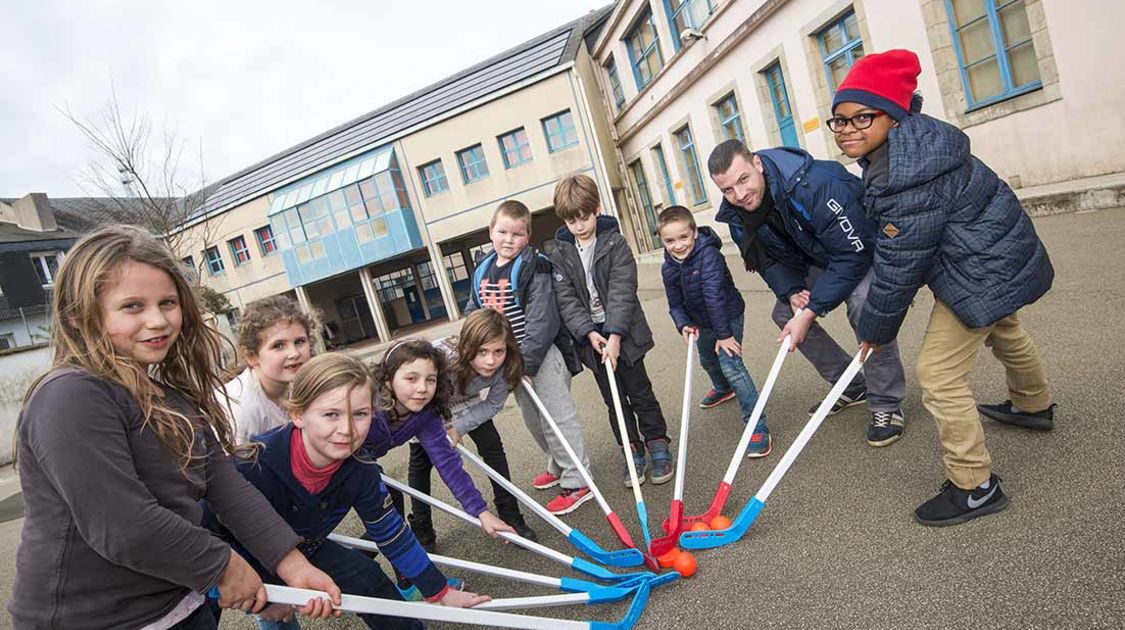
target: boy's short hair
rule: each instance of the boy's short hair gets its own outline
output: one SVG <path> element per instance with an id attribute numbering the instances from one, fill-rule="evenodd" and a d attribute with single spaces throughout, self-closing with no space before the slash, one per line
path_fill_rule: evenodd
<path id="1" fill-rule="evenodd" d="M 529 235 L 531 234 L 531 212 L 525 204 L 515 199 L 509 199 L 500 203 L 493 215 L 489 225 L 490 230 L 494 228 L 498 217 L 502 215 L 511 219 L 524 221 Z"/>
<path id="2" fill-rule="evenodd" d="M 692 230 L 698 229 L 692 212 L 684 206 L 677 205 L 673 205 L 661 211 L 658 217 L 657 235 L 667 225 L 677 222 L 686 222 Z"/>
<path id="3" fill-rule="evenodd" d="M 575 219 L 584 218 L 597 213 L 600 206 L 600 202 L 597 185 L 591 177 L 583 174 L 567 176 L 557 184 L 554 193 L 554 207 L 556 215 L 564 221 Z"/>
<path id="4" fill-rule="evenodd" d="M 708 168 L 709 172 L 712 176 L 722 174 L 731 168 L 733 160 L 736 156 L 741 156 L 748 162 L 753 159 L 753 154 L 747 146 L 741 141 L 737 139 L 731 139 L 723 142 L 716 146 L 711 153 L 708 159 Z"/>

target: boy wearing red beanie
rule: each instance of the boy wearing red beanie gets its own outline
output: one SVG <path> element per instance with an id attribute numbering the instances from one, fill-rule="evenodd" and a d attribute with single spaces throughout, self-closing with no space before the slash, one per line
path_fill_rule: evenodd
<path id="1" fill-rule="evenodd" d="M 904 50 L 893 50 L 859 59 L 840 86 L 833 101 L 833 116 L 827 122 L 841 151 L 858 160 L 863 170 L 866 212 L 876 225 L 875 277 L 857 329 L 863 348 L 878 351 L 879 345 L 894 340 L 917 290 L 925 283 L 933 291 L 935 302 L 918 358 L 917 373 L 924 404 L 937 421 L 947 478 L 938 494 L 915 509 L 916 520 L 927 526 L 955 525 L 1003 509 L 1008 504 L 986 448 L 980 413 L 1000 422 L 1038 430 L 1053 429 L 1054 410 L 1048 381 L 1037 349 L 1018 318 L 1017 310 L 1041 297 L 1052 286 L 1053 270 L 1047 252 L 1010 187 L 970 152 L 969 138 L 956 127 L 920 113 L 921 97 L 914 94 L 921 66 L 915 53 Z M 1005 367 L 1011 400 L 995 405 L 976 405 L 967 380 L 982 344 L 988 346 Z"/>

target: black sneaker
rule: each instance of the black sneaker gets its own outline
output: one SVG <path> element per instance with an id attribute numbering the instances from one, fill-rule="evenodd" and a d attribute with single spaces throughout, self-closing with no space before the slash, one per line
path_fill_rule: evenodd
<path id="1" fill-rule="evenodd" d="M 643 449 L 638 453 L 634 450 L 632 456 L 635 469 L 639 485 L 643 485 L 645 481 L 648 468 L 648 464 Z M 628 462 L 623 462 L 623 485 L 628 488 L 632 488 L 632 482 Z"/>
<path id="2" fill-rule="evenodd" d="M 893 412 L 883 411 L 872 412 L 872 420 L 867 431 L 867 443 L 873 447 L 881 447 L 889 445 L 900 439 L 904 432 L 904 416 L 899 408 Z"/>
<path id="3" fill-rule="evenodd" d="M 867 390 L 865 386 L 864 388 L 858 391 L 854 392 L 845 391 L 837 400 L 830 409 L 828 416 L 832 416 L 849 407 L 867 402 Z M 811 406 L 808 412 L 810 416 L 814 415 L 821 403 Z"/>
<path id="4" fill-rule="evenodd" d="M 436 534 L 434 530 L 431 518 L 420 518 L 411 513 L 408 518 L 409 526 L 418 542 L 427 553 L 435 553 L 436 547 Z"/>
<path id="5" fill-rule="evenodd" d="M 962 490 L 947 479 L 938 494 L 918 507 L 914 512 L 916 520 L 922 525 L 931 526 L 945 526 L 961 524 L 977 517 L 1001 511 L 1008 506 L 1009 501 L 1000 487 L 1001 478 L 992 473 L 987 488 L 978 487 L 972 490 Z"/>
<path id="6" fill-rule="evenodd" d="M 650 476 L 654 484 L 662 484 L 672 479 L 675 469 L 675 463 L 669 451 L 669 442 L 663 439 L 658 439 L 647 442 L 647 445 L 651 461 Z"/>
<path id="7" fill-rule="evenodd" d="M 1041 431 L 1048 431 L 1054 429 L 1054 411 L 1057 405 L 1051 404 L 1047 409 L 1033 413 L 1018 411 L 1013 410 L 1011 401 L 1007 400 L 1002 403 L 991 405 L 976 405 L 981 414 L 998 422 Z"/>
<path id="8" fill-rule="evenodd" d="M 538 538 L 536 532 L 526 524 L 522 514 L 518 513 L 507 517 L 501 517 L 505 522 L 513 528 L 518 535 L 533 542 L 537 542 Z"/>

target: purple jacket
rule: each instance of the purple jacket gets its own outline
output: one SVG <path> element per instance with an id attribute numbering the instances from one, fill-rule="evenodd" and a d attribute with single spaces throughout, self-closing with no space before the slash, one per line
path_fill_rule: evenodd
<path id="1" fill-rule="evenodd" d="M 470 476 L 464 470 L 461 458 L 448 441 L 443 421 L 429 406 L 420 412 L 404 416 L 393 433 L 389 425 L 391 412 L 378 410 L 373 413 L 371 424 L 365 443 L 378 460 L 392 448 L 404 444 L 414 437 L 418 439 L 443 481 L 461 504 L 464 510 L 472 516 L 477 516 L 486 510 L 486 504 L 481 494 L 475 487 Z"/>

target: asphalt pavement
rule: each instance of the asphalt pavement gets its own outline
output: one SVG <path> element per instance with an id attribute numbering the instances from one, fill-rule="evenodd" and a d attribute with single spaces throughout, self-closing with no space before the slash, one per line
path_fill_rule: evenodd
<path id="1" fill-rule="evenodd" d="M 863 438 L 870 415 L 860 406 L 829 418 L 805 449 L 742 541 L 721 549 L 697 552 L 698 574 L 654 591 L 637 628 L 991 628 L 1125 628 L 1125 545 L 1121 415 L 1125 377 L 1125 280 L 1125 208 L 1041 218 L 1034 221 L 1056 268 L 1055 286 L 1040 302 L 1020 312 L 1045 361 L 1058 405 L 1056 430 L 1045 434 L 986 422 L 987 443 L 1011 504 L 1007 510 L 954 528 L 925 528 L 913 522 L 912 509 L 935 493 L 944 479 L 933 422 L 923 407 L 913 369 L 933 298 L 920 291 L 899 338 L 907 371 L 906 437 L 888 448 L 870 448 Z M 820 401 L 830 388 L 797 353 L 787 360 L 765 412 L 775 441 L 773 454 L 763 460 L 743 461 L 725 514 L 733 517 L 763 481 L 805 423 L 809 406 Z M 703 411 L 693 401 L 685 496 L 688 512 L 703 512 L 724 472 L 742 428 L 736 402 Z M 678 435 L 686 347 L 669 322 L 657 264 L 642 264 L 639 292 L 658 344 L 646 361 L 673 436 Z M 630 489 L 621 484 L 623 457 L 609 430 L 607 413 L 589 372 L 575 378 L 572 389 L 583 419 L 586 443 L 600 489 L 636 538 L 640 537 Z M 581 577 L 552 561 L 488 539 L 475 529 L 438 514 L 438 553 L 554 576 Z M 759 278 L 744 272 L 734 254 L 727 258 L 747 302 L 744 358 L 760 387 L 775 355 L 777 330 L 768 317 L 774 299 Z M 515 482 L 525 488 L 544 462 L 511 404 L 496 420 L 506 444 Z M 979 401 L 990 402 L 1006 399 L 1004 369 L 984 350 L 971 380 Z M 0 524 L 0 592 L 9 600 L 21 519 Z M 590 502 L 564 520 L 611 549 L 615 541 L 596 503 Z M 506 597 L 551 594 L 546 589 L 452 571 L 468 580 L 470 590 Z M 614 622 L 626 613 L 624 604 L 537 609 L 533 614 Z M 642 486 L 654 534 L 668 509 L 674 484 Z M 855 346 L 843 313 L 835 312 L 823 322 L 847 350 Z M 544 523 L 527 514 L 545 544 L 570 555 L 577 552 Z M 389 475 L 405 481 L 406 448 L 381 461 Z M 303 624 L 307 628 L 363 628 L 358 618 Z M 224 614 L 223 629 L 256 627 L 244 614 Z M 708 387 L 703 370 L 695 369 L 693 399 Z M 358 536 L 360 526 L 353 513 L 340 532 Z M 460 628 L 468 625 L 433 623 L 432 628 Z M 552 494 L 529 490 L 544 503 Z M 436 496 L 453 502 L 443 487 Z"/>

